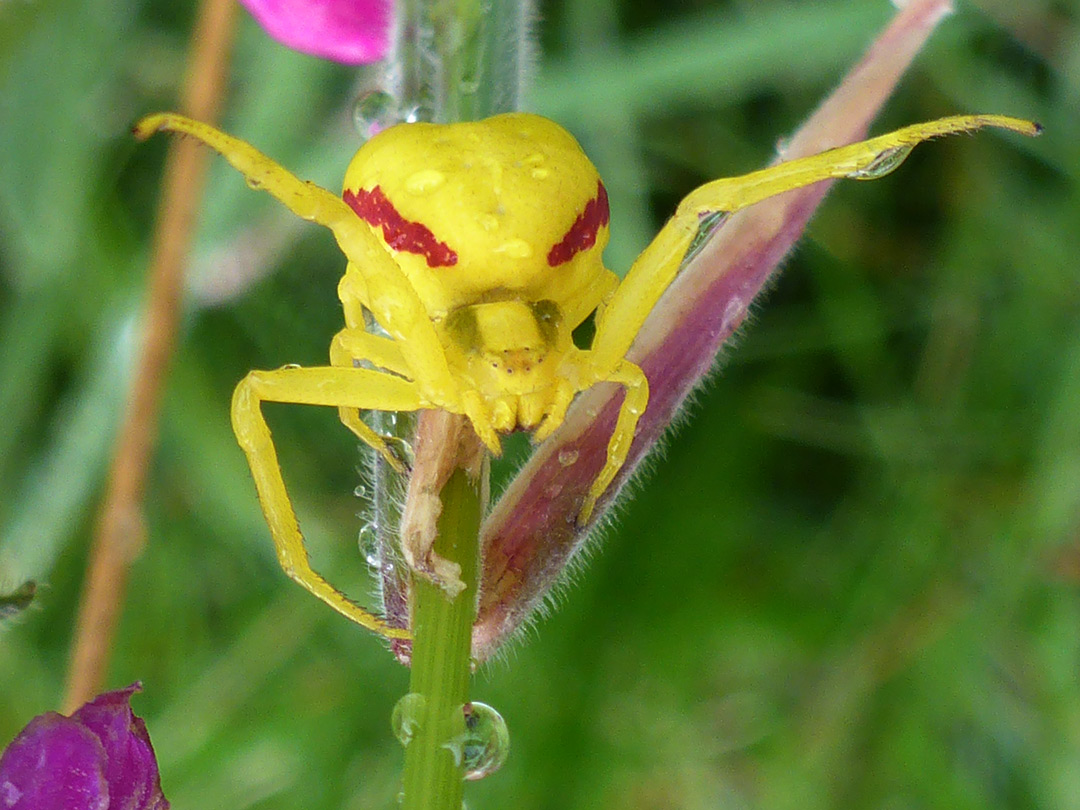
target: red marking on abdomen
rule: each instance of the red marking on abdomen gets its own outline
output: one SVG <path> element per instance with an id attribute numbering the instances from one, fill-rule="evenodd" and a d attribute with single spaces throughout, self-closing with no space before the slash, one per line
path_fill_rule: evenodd
<path id="1" fill-rule="evenodd" d="M 595 244 L 600 228 L 608 224 L 610 219 L 608 197 L 602 182 L 598 181 L 597 195 L 586 204 L 585 208 L 570 227 L 562 240 L 550 250 L 547 259 L 549 266 L 555 267 L 570 260 L 576 253 L 589 249 Z"/>
<path id="2" fill-rule="evenodd" d="M 419 222 L 407 220 L 400 214 L 379 187 L 375 186 L 371 191 L 361 189 L 357 191 L 346 189 L 343 194 L 343 199 L 356 213 L 363 220 L 373 227 L 381 227 L 384 240 L 395 251 L 412 253 L 424 256 L 429 267 L 453 266 L 458 262 L 458 255 L 444 242 L 439 241 L 428 227 Z"/>

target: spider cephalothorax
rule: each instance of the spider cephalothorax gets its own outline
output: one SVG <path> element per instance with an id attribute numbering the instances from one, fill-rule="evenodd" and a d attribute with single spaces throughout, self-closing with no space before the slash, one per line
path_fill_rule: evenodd
<path id="1" fill-rule="evenodd" d="M 471 123 L 400 125 L 375 136 L 360 149 L 347 170 L 342 197 L 299 180 L 249 145 L 201 123 L 171 113 L 146 117 L 135 128 L 141 138 L 163 129 L 190 134 L 218 150 L 257 187 L 266 189 L 299 215 L 330 228 L 349 261 L 338 290 L 347 324 L 332 340 L 329 367 L 253 371 L 237 386 L 232 411 L 234 430 L 247 456 L 282 566 L 293 578 L 357 623 L 394 639 L 409 636 L 346 598 L 312 570 L 261 408 L 263 400 L 337 407 L 343 423 L 400 471 L 404 466 L 385 441 L 359 417 L 362 410 L 409 411 L 437 408 L 466 417 L 491 452 L 500 452 L 499 434 L 525 428 L 540 442 L 561 424 L 574 395 L 600 382 L 619 383 L 626 392 L 607 450 L 607 459 L 582 503 L 578 520 L 585 523 L 627 458 L 637 422 L 648 403 L 648 380 L 625 356 L 654 304 L 675 277 L 705 215 L 735 211 L 782 192 L 830 178 L 883 176 L 916 144 L 935 136 L 995 126 L 1035 135 L 1036 124 L 1000 116 L 958 116 L 922 124 L 738 177 L 710 182 L 690 194 L 621 281 L 601 264 L 609 223 L 607 194 L 596 170 L 573 138 L 557 124 L 533 114 L 513 113 Z M 596 333 L 588 349 L 574 347 L 571 332 L 596 310 Z M 367 312 L 388 336 L 365 330 Z"/>

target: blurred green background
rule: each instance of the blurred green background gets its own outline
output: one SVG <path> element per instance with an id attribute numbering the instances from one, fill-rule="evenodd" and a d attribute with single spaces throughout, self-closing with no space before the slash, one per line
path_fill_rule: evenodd
<path id="1" fill-rule="evenodd" d="M 923 147 L 891 178 L 836 188 L 720 374 L 709 385 L 552 614 L 475 679 L 474 695 L 502 711 L 514 742 L 505 770 L 467 789 L 469 808 L 1080 808 L 1080 210 L 1080 4 L 1077 0 L 965 1 L 931 40 L 875 129 L 961 112 L 999 112 L 1039 119 L 1048 131 L 1036 142 L 991 132 Z M 321 363 L 341 317 L 334 289 L 343 264 L 328 233 L 295 221 L 217 162 L 212 173 L 147 501 L 149 545 L 134 567 L 109 685 L 145 682 L 135 707 L 146 718 L 161 761 L 165 791 L 177 808 L 392 808 L 403 757 L 387 719 L 408 678 L 375 638 L 350 625 L 281 574 L 226 412 L 233 385 L 249 368 Z M 140 114 L 176 106 L 194 5 L 156 0 L 13 0 L 0 8 L 0 588 L 34 577 L 43 585 L 33 609 L 0 628 L 0 746 L 34 715 L 59 705 L 85 557 L 127 382 L 166 139 L 136 146 L 127 129 Z M 681 197 L 699 182 L 760 167 L 856 59 L 893 12 L 886 0 L 691 0 L 551 2 L 539 7 L 540 60 L 528 107 L 556 118 L 578 135 L 606 178 L 615 210 L 609 264 L 622 272 Z M 358 140 L 349 123 L 357 73 L 277 47 L 245 16 L 240 25 L 224 125 L 300 173 L 334 189 Z M 321 570 L 355 591 L 366 575 L 356 548 L 360 451 L 327 408 L 270 409 L 288 479 Z"/>

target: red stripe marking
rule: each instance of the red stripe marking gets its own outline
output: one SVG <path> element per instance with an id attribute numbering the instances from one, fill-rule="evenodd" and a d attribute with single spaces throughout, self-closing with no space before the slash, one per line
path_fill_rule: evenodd
<path id="1" fill-rule="evenodd" d="M 412 253 L 424 256 L 429 267 L 454 266 L 458 260 L 457 254 L 444 242 L 438 240 L 430 229 L 421 223 L 407 220 L 400 214 L 379 187 L 375 186 L 371 191 L 361 189 L 355 192 L 350 189 L 344 190 L 343 199 L 356 213 L 359 217 L 373 227 L 381 227 L 384 240 L 395 251 Z"/>
<path id="2" fill-rule="evenodd" d="M 576 253 L 589 249 L 595 244 L 600 228 L 608 224 L 610 219 L 608 197 L 602 182 L 598 181 L 597 195 L 586 204 L 585 208 L 570 227 L 562 240 L 551 249 L 547 257 L 548 265 L 554 267 L 569 261 Z"/>

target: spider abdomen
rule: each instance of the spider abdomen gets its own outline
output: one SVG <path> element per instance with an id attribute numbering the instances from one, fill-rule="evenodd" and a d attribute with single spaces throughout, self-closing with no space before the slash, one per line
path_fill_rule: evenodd
<path id="1" fill-rule="evenodd" d="M 366 143 L 355 156 L 346 174 L 343 198 L 387 247 L 434 320 L 462 306 L 500 296 L 528 301 L 571 301 L 593 288 L 604 271 L 600 256 L 608 238 L 608 198 L 596 170 L 571 135 L 556 123 L 532 114 L 514 113 L 475 122 L 441 125 L 417 123 L 389 128 Z"/>

